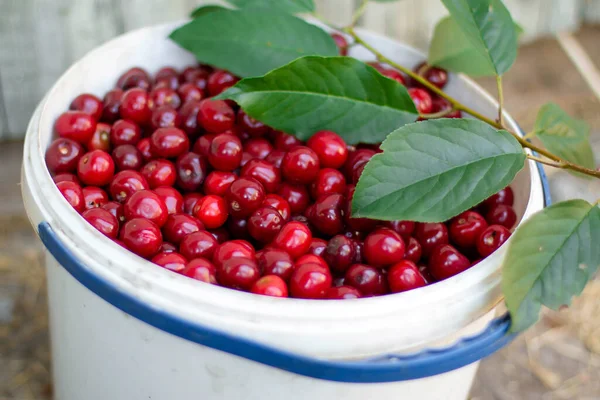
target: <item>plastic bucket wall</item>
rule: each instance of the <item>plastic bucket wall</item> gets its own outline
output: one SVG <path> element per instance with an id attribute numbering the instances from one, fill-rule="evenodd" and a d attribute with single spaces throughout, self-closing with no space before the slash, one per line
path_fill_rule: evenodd
<path id="1" fill-rule="evenodd" d="M 141 66 L 154 73 L 164 65 L 184 66 L 194 63 L 193 57 L 166 39 L 175 23 L 142 29 L 122 36 L 89 53 L 63 75 L 47 95 L 31 120 L 24 146 L 23 195 L 29 218 L 48 249 L 47 266 L 56 399 L 70 400 L 91 399 L 259 399 L 270 398 L 303 399 L 384 399 L 393 398 L 426 399 L 466 399 L 479 360 L 508 342 L 506 317 L 489 324 L 501 299 L 499 268 L 505 247 L 471 269 L 451 279 L 415 291 L 356 301 L 315 301 L 267 298 L 208 285 L 168 272 L 128 252 L 103 237 L 71 209 L 55 187 L 44 163 L 44 151 L 51 141 L 53 121 L 78 93 L 89 92 L 101 95 L 112 87 L 121 73 L 132 66 Z M 534 164 L 528 162 L 513 183 L 516 198 L 515 209 L 522 219 L 544 206 L 543 180 Z M 494 115 L 494 101 L 470 81 L 453 76 L 448 90 L 486 115 Z M 418 52 L 388 39 L 363 31 L 362 36 L 392 58 L 412 67 L 423 58 Z M 353 48 L 355 57 L 367 59 L 367 53 Z M 518 128 L 507 115 L 511 128 Z M 444 346 L 444 350 L 422 350 Z"/>

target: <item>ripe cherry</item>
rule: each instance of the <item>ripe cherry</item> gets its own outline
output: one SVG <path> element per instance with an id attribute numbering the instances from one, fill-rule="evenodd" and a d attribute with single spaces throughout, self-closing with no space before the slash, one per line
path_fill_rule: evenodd
<path id="1" fill-rule="evenodd" d="M 434 85 L 441 89 L 445 87 L 448 81 L 448 74 L 446 70 L 428 65 L 427 63 L 421 63 L 416 67 L 414 71 L 421 76 Z"/>
<path id="2" fill-rule="evenodd" d="M 323 253 L 323 257 L 332 270 L 339 272 L 344 272 L 354 263 L 356 248 L 353 240 L 343 235 L 335 235 L 328 243 Z"/>
<path id="3" fill-rule="evenodd" d="M 281 150 L 273 150 L 264 158 L 265 160 L 266 161 L 274 165 L 275 167 L 280 168 L 284 157 L 286 153 L 285 151 Z"/>
<path id="4" fill-rule="evenodd" d="M 446 244 L 438 246 L 434 249 L 430 256 L 428 266 L 433 277 L 437 280 L 443 280 L 462 272 L 469 268 L 471 264 L 468 258 L 462 254 L 451 245 Z"/>
<path id="5" fill-rule="evenodd" d="M 190 146 L 187 136 L 183 131 L 177 128 L 158 128 L 150 137 L 150 149 L 153 155 L 163 158 L 175 158 L 187 152 Z"/>
<path id="6" fill-rule="evenodd" d="M 332 33 L 331 36 L 336 44 L 339 50 L 340 55 L 345 56 L 347 55 L 348 49 L 348 43 L 345 37 L 342 35 L 338 33 Z"/>
<path id="7" fill-rule="evenodd" d="M 348 154 L 347 145 L 341 137 L 332 131 L 319 131 L 312 136 L 307 142 L 307 146 L 313 150 L 317 154 L 322 168 L 331 168 L 336 169 L 342 167 L 348 158 Z"/>
<path id="8" fill-rule="evenodd" d="M 352 200 L 355 190 L 355 185 L 348 185 L 346 191 L 346 205 L 344 211 L 344 219 L 347 226 L 350 230 L 357 231 L 362 231 L 367 232 L 373 230 L 377 225 L 377 221 L 366 218 L 353 218 L 351 209 L 352 205 Z"/>
<path id="9" fill-rule="evenodd" d="M 335 299 L 339 300 L 356 299 L 362 297 L 360 292 L 356 289 L 352 287 L 348 286 L 339 286 L 337 287 L 333 287 L 327 290 L 326 298 L 334 300 Z"/>
<path id="10" fill-rule="evenodd" d="M 235 121 L 235 113 L 231 107 L 223 100 L 217 100 L 205 99 L 200 102 L 198 114 L 198 122 L 207 132 L 214 133 L 220 133 L 233 128 Z"/>
<path id="11" fill-rule="evenodd" d="M 205 157 L 192 152 L 188 152 L 183 154 L 177 158 L 175 165 L 177 176 L 176 180 L 178 187 L 184 191 L 196 191 L 201 187 L 208 173 L 208 164 Z"/>
<path id="12" fill-rule="evenodd" d="M 83 93 L 76 97 L 71 103 L 69 107 L 70 110 L 81 111 L 92 116 L 94 120 L 99 121 L 102 116 L 103 110 L 103 104 L 101 100 L 93 94 L 87 93 Z"/>
<path id="13" fill-rule="evenodd" d="M 276 275 L 266 275 L 261 278 L 255 282 L 251 289 L 251 292 L 257 294 L 275 297 L 288 297 L 288 289 L 285 281 Z"/>
<path id="14" fill-rule="evenodd" d="M 123 210 L 123 206 L 122 204 L 115 201 L 109 201 L 101 206 L 102 209 L 108 211 L 112 215 L 115 217 L 119 224 L 121 224 L 125 222 L 124 212 Z"/>
<path id="15" fill-rule="evenodd" d="M 327 247 L 328 243 L 328 242 L 323 239 L 317 238 L 313 238 L 309 247 L 308 253 L 311 254 L 321 257 L 323 257 Z"/>
<path id="16" fill-rule="evenodd" d="M 245 164 L 241 170 L 240 176 L 254 178 L 262 184 L 267 193 L 272 193 L 277 191 L 281 182 L 281 174 L 279 169 L 266 161 L 258 159 L 252 159 Z"/>
<path id="17" fill-rule="evenodd" d="M 187 82 L 179 87 L 178 92 L 180 98 L 183 104 L 185 104 L 194 101 L 198 101 L 202 100 L 205 96 L 204 91 L 191 83 Z"/>
<path id="18" fill-rule="evenodd" d="M 142 155 L 138 149 L 134 145 L 125 144 L 116 147 L 112 152 L 112 157 L 115 163 L 116 170 L 120 171 L 127 170 L 138 170 L 142 167 L 143 163 L 143 159 Z"/>
<path id="19" fill-rule="evenodd" d="M 111 128 L 110 125 L 103 123 L 97 123 L 95 131 L 90 140 L 86 145 L 88 150 L 102 150 L 107 152 L 110 151 L 111 146 L 110 141 L 110 132 Z"/>
<path id="20" fill-rule="evenodd" d="M 60 173 L 60 174 L 53 176 L 53 181 L 56 183 L 67 181 L 75 183 L 80 184 L 80 182 L 76 175 L 75 175 L 71 173 Z"/>
<path id="21" fill-rule="evenodd" d="M 76 171 L 79 160 L 83 156 L 84 152 L 83 147 L 77 142 L 70 139 L 62 138 L 58 138 L 51 143 L 45 154 L 45 159 L 48 169 L 53 173 L 60 173 Z"/>
<path id="22" fill-rule="evenodd" d="M 162 228 L 165 239 L 173 244 L 178 245 L 187 235 L 204 229 L 203 225 L 200 221 L 193 217 L 185 214 L 173 214 L 168 216 L 167 220 Z"/>
<path id="23" fill-rule="evenodd" d="M 107 193 L 102 189 L 98 187 L 92 186 L 85 186 L 82 190 L 84 199 L 85 207 L 86 209 L 90 209 L 100 207 L 107 203 L 108 203 L 109 199 Z"/>
<path id="24" fill-rule="evenodd" d="M 118 202 L 123 203 L 135 192 L 139 190 L 149 189 L 150 187 L 148 183 L 142 174 L 136 171 L 127 170 L 116 173 L 109 185 L 109 192 L 112 199 Z"/>
<path id="25" fill-rule="evenodd" d="M 248 241 L 252 239 L 248 231 L 248 220 L 244 218 L 240 218 L 230 217 L 227 222 L 227 226 L 222 228 L 226 231 L 231 238 L 236 239 L 240 239 Z"/>
<path id="26" fill-rule="evenodd" d="M 386 280 L 383 274 L 379 269 L 363 264 L 354 264 L 345 272 L 344 284 L 355 288 L 365 297 L 387 294 L 388 288 Z"/>
<path id="27" fill-rule="evenodd" d="M 310 188 L 312 197 L 316 200 L 325 195 L 336 194 L 343 194 L 346 190 L 346 181 L 344 175 L 338 170 L 330 168 L 322 168 L 319 172 L 315 180 L 311 184 Z"/>
<path id="28" fill-rule="evenodd" d="M 101 120 L 108 123 L 112 123 L 120 117 L 119 112 L 121 101 L 124 92 L 120 89 L 114 89 L 107 92 L 103 100 L 103 109 L 102 116 Z"/>
<path id="29" fill-rule="evenodd" d="M 198 121 L 198 114 L 201 106 L 200 101 L 191 101 L 184 104 L 179 111 L 180 120 L 179 127 L 187 133 L 190 139 L 194 139 L 199 135 L 201 131 L 201 127 Z"/>
<path id="30" fill-rule="evenodd" d="M 187 263 L 184 269 L 181 273 L 184 275 L 199 281 L 212 284 L 217 284 L 216 275 L 216 267 L 209 260 L 202 258 L 195 258 Z"/>
<path id="31" fill-rule="evenodd" d="M 313 263 L 308 263 L 294 269 L 291 277 L 289 286 L 291 295 L 296 298 L 315 299 L 324 298 L 332 285 L 332 277 L 328 269 L 319 264 Z"/>
<path id="32" fill-rule="evenodd" d="M 247 132 L 251 138 L 252 137 L 257 138 L 262 136 L 269 132 L 269 127 L 262 123 L 263 122 L 258 121 L 251 117 L 242 110 L 240 109 L 237 115 L 237 123 L 243 131 Z"/>
<path id="33" fill-rule="evenodd" d="M 250 154 L 253 158 L 264 159 L 273 151 L 273 147 L 270 142 L 265 139 L 261 138 L 253 138 L 246 141 L 243 146 L 244 153 Z"/>
<path id="34" fill-rule="evenodd" d="M 130 220 L 136 218 L 144 218 L 149 220 L 156 224 L 158 227 L 162 227 L 166 222 L 168 215 L 168 211 L 166 206 L 162 199 L 154 192 L 147 190 L 140 190 L 131 195 L 124 205 L 124 215 L 127 220 Z"/>
<path id="35" fill-rule="evenodd" d="M 179 96 L 176 91 L 171 88 L 167 87 L 159 87 L 153 89 L 149 94 L 149 107 L 154 110 L 163 106 L 169 106 L 175 109 L 179 108 L 181 104 L 181 100 Z"/>
<path id="36" fill-rule="evenodd" d="M 148 161 L 156 157 L 151 153 L 150 148 L 150 139 L 148 138 L 143 138 L 137 143 L 136 147 L 142 155 L 144 161 Z"/>
<path id="37" fill-rule="evenodd" d="M 209 194 L 221 196 L 224 196 L 227 191 L 228 187 L 238 178 L 235 174 L 231 172 L 216 171 L 212 171 L 206 178 L 203 185 L 203 190 L 205 194 L 209 195 Z"/>
<path id="38" fill-rule="evenodd" d="M 215 195 L 207 195 L 197 202 L 193 211 L 193 215 L 201 221 L 207 229 L 214 229 L 220 227 L 227 221 L 228 215 L 227 203 L 225 201 L 222 197 Z"/>
<path id="39" fill-rule="evenodd" d="M 318 175 L 320 166 L 319 159 L 316 153 L 308 147 L 302 146 L 297 146 L 291 150 L 284 156 L 281 167 L 284 178 L 292 183 L 301 184 L 310 184 Z"/>
<path id="40" fill-rule="evenodd" d="M 427 258 L 436 246 L 448 243 L 448 231 L 446 227 L 443 223 L 416 223 L 415 237 L 419 242 L 421 246 L 423 256 Z"/>
<path id="41" fill-rule="evenodd" d="M 132 88 L 139 88 L 147 90 L 151 87 L 151 81 L 150 76 L 145 70 L 135 67 L 128 70 L 121 75 L 118 80 L 116 86 L 124 90 Z"/>
<path id="42" fill-rule="evenodd" d="M 390 68 L 383 68 L 379 70 L 381 74 L 391 79 L 392 79 L 405 86 L 407 86 L 406 78 L 398 71 L 395 70 Z"/>
<path id="43" fill-rule="evenodd" d="M 164 186 L 153 189 L 154 191 L 162 200 L 165 204 L 167 208 L 168 214 L 178 214 L 183 213 L 183 197 L 179 191 L 172 187 Z"/>
<path id="44" fill-rule="evenodd" d="M 242 177 L 239 178 L 231 184 L 226 193 L 225 198 L 227 202 L 230 214 L 237 218 L 247 217 L 258 208 L 259 208 L 265 197 L 264 187 L 256 180 L 252 178 L 246 178 Z"/>
<path id="45" fill-rule="evenodd" d="M 102 186 L 107 185 L 114 176 L 115 168 L 114 162 L 109 154 L 101 150 L 93 150 L 83 155 L 78 162 L 77 173 L 79 178 L 85 185 Z"/>
<path id="46" fill-rule="evenodd" d="M 288 151 L 297 146 L 302 145 L 302 141 L 296 137 L 292 135 L 279 131 L 275 131 L 274 136 L 274 143 L 275 149 L 286 151 Z"/>
<path id="47" fill-rule="evenodd" d="M 219 134 L 212 140 L 208 154 L 208 159 L 211 165 L 216 169 L 222 171 L 232 171 L 240 166 L 242 159 L 242 145 L 240 139 L 233 135 L 227 134 Z"/>
<path id="48" fill-rule="evenodd" d="M 162 186 L 173 186 L 175 183 L 177 175 L 175 165 L 170 161 L 163 159 L 155 159 L 157 160 L 152 160 L 143 166 L 140 172 L 145 178 L 151 189 Z"/>
<path id="49" fill-rule="evenodd" d="M 344 228 L 343 211 L 345 204 L 345 199 L 343 195 L 339 194 L 323 195 L 308 210 L 307 217 L 312 225 L 322 233 L 332 236 L 342 232 Z"/>
<path id="50" fill-rule="evenodd" d="M 265 243 L 269 243 L 281 229 L 285 222 L 280 213 L 274 208 L 262 206 L 253 212 L 248 219 L 248 223 L 247 228 L 250 235 L 259 242 Z"/>
<path id="51" fill-rule="evenodd" d="M 449 226 L 449 232 L 451 241 L 462 249 L 468 249 L 474 247 L 479 236 L 487 227 L 488 225 L 486 221 L 479 213 L 472 211 L 466 211 L 453 219 Z"/>
<path id="52" fill-rule="evenodd" d="M 216 96 L 228 88 L 236 84 L 240 80 L 236 76 L 224 70 L 217 70 L 208 76 L 207 86 L 208 92 L 210 96 Z"/>
<path id="53" fill-rule="evenodd" d="M 217 241 L 213 236 L 213 235 L 206 231 L 198 231 L 189 234 L 183 238 L 180 244 L 179 250 L 183 256 L 190 260 L 192 259 L 201 257 L 207 259 L 212 259 L 214 252 L 219 245 Z"/>
<path id="54" fill-rule="evenodd" d="M 151 262 L 173 272 L 181 273 L 185 269 L 187 262 L 186 258 L 179 254 L 175 252 L 163 252 L 159 253 L 152 258 Z"/>
<path id="55" fill-rule="evenodd" d="M 426 281 L 415 264 L 411 261 L 403 260 L 398 263 L 393 265 L 389 270 L 387 276 L 390 292 L 395 293 L 403 292 L 428 285 Z"/>
<path id="56" fill-rule="evenodd" d="M 405 245 L 403 240 L 399 234 L 392 230 L 387 228 L 379 228 L 368 235 L 365 240 L 364 250 L 364 254 L 368 263 L 373 266 L 378 267 L 382 267 L 400 262 L 404 258 L 405 252 Z"/>
<path id="57" fill-rule="evenodd" d="M 431 114 L 433 107 L 433 101 L 431 96 L 428 92 L 423 89 L 417 88 L 412 88 L 408 90 L 409 94 L 414 102 L 418 112 L 421 114 Z"/>
<path id="58" fill-rule="evenodd" d="M 262 204 L 264 206 L 271 207 L 278 211 L 282 218 L 284 222 L 288 222 L 291 216 L 291 212 L 290 207 L 287 201 L 280 196 L 275 194 L 267 194 Z"/>
<path id="59" fill-rule="evenodd" d="M 486 218 L 487 222 L 491 225 L 501 225 L 509 229 L 513 228 L 516 222 L 517 218 L 516 214 L 514 210 L 511 206 L 500 204 L 491 207 L 486 214 Z"/>
<path id="60" fill-rule="evenodd" d="M 167 87 L 176 90 L 179 86 L 179 79 L 178 72 L 172 67 L 163 67 L 156 73 L 154 81 L 155 85 L 161 85 L 161 87 Z"/>
<path id="61" fill-rule="evenodd" d="M 110 141 L 113 146 L 118 146 L 126 144 L 135 145 L 141 140 L 142 136 L 140 127 L 136 124 L 130 121 L 121 119 L 116 121 L 112 126 L 110 132 Z"/>
<path id="62" fill-rule="evenodd" d="M 80 185 L 76 183 L 67 181 L 63 181 L 56 184 L 58 189 L 67 201 L 76 211 L 80 213 L 85 210 L 85 206 L 84 197 L 82 189 Z"/>
<path id="63" fill-rule="evenodd" d="M 297 214 L 303 212 L 307 207 L 310 201 L 310 196 L 306 187 L 302 185 L 295 185 L 285 182 L 280 186 L 277 194 L 283 198 L 288 204 L 290 208 L 292 214 Z"/>
<path id="64" fill-rule="evenodd" d="M 401 236 L 405 240 L 409 238 L 413 233 L 415 229 L 415 222 L 409 221 L 398 220 L 396 221 L 389 221 L 385 223 L 385 226 L 393 230 Z"/>
<path id="65" fill-rule="evenodd" d="M 170 106 L 163 106 L 153 110 L 150 123 L 152 129 L 155 130 L 162 128 L 180 128 L 182 121 L 182 117 L 177 111 L 177 110 Z"/>
<path id="66" fill-rule="evenodd" d="M 406 240 L 405 238 L 406 244 L 405 259 L 417 263 L 421 259 L 422 251 L 421 245 L 419 243 L 415 238 L 410 237 Z"/>
<path id="67" fill-rule="evenodd" d="M 135 218 L 126 222 L 120 230 L 120 239 L 126 246 L 130 250 L 134 253 L 144 258 L 150 258 L 157 254 L 162 243 L 162 235 L 160 230 L 156 224 L 144 218 Z"/>
<path id="68" fill-rule="evenodd" d="M 96 129 L 96 122 L 92 116 L 82 111 L 67 111 L 60 115 L 55 122 L 54 129 L 60 138 L 70 139 L 81 144 L 85 144 L 89 142 L 93 135 Z"/>
<path id="69" fill-rule="evenodd" d="M 294 267 L 294 263 L 292 258 L 285 250 L 269 247 L 263 249 L 256 253 L 256 257 L 258 265 L 263 275 L 276 275 L 287 281 L 291 275 Z"/>
<path id="70" fill-rule="evenodd" d="M 144 89 L 138 88 L 133 88 L 126 91 L 121 99 L 119 111 L 121 118 L 130 120 L 140 125 L 147 125 L 150 121 L 152 111 L 149 106 L 150 101 L 148 93 Z"/>
<path id="71" fill-rule="evenodd" d="M 312 234 L 309 228 L 305 225 L 299 222 L 294 221 L 286 223 L 274 239 L 273 244 L 276 247 L 286 251 L 295 259 L 306 253 L 310 246 L 312 238 Z"/>
<path id="72" fill-rule="evenodd" d="M 237 258 L 256 259 L 256 254 L 254 248 L 250 243 L 244 240 L 233 240 L 229 241 L 226 241 L 220 244 L 215 250 L 212 259 L 213 263 L 218 267 L 222 265 L 226 261 L 230 259 Z"/>
<path id="73" fill-rule="evenodd" d="M 202 194 L 198 193 L 186 193 L 183 197 L 183 213 L 184 213 L 188 215 L 192 215 L 193 214 L 193 210 L 195 206 L 200 199 L 204 197 Z"/>
<path id="74" fill-rule="evenodd" d="M 217 266 L 217 280 L 222 286 L 240 290 L 249 291 L 257 280 L 260 278 L 260 272 L 256 263 L 253 259 L 247 258 L 241 258 L 235 257 L 224 261 L 221 266 Z"/>
<path id="75" fill-rule="evenodd" d="M 501 245 L 505 243 L 511 235 L 511 233 L 506 227 L 499 225 L 491 225 L 485 230 L 481 233 L 477 241 L 476 246 L 479 254 L 484 258 L 488 256 L 498 249 Z"/>
<path id="76" fill-rule="evenodd" d="M 484 201 L 482 204 L 484 208 L 488 209 L 492 208 L 492 206 L 500 204 L 511 206 L 513 206 L 514 202 L 514 195 L 513 191 L 510 186 L 508 186 L 501 190 Z"/>

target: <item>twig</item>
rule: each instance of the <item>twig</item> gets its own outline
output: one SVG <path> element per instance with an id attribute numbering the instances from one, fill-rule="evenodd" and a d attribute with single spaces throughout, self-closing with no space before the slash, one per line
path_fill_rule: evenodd
<path id="1" fill-rule="evenodd" d="M 501 75 L 497 75 L 496 79 L 497 83 L 498 97 L 498 105 L 499 103 L 498 112 L 498 117 L 497 121 L 499 125 L 503 126 L 503 117 L 504 101 L 503 88 L 502 81 L 502 77 Z"/>
<path id="2" fill-rule="evenodd" d="M 361 4 L 354 13 L 352 18 L 351 27 L 354 27 L 358 21 L 361 16 L 363 15 L 366 10 L 367 5 L 369 0 L 362 0 Z"/>

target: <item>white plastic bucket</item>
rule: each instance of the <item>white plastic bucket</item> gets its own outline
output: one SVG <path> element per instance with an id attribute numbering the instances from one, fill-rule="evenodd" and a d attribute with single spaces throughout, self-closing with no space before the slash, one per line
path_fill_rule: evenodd
<path id="1" fill-rule="evenodd" d="M 510 320 L 505 316 L 492 321 L 501 300 L 499 268 L 506 246 L 464 273 L 442 282 L 410 292 L 360 300 L 322 301 L 269 298 L 209 285 L 169 272 L 121 248 L 97 232 L 66 203 L 54 184 L 44 162 L 44 153 L 53 136 L 52 123 L 78 93 L 89 92 L 101 96 L 114 85 L 119 75 L 130 67 L 141 66 L 153 73 L 166 64 L 181 67 L 194 63 L 194 58 L 166 38 L 177 23 L 141 29 L 119 37 L 89 53 L 67 71 L 51 89 L 32 117 L 26 137 L 22 181 L 23 196 L 29 218 L 46 246 L 55 393 L 57 400 L 126 400 L 308 399 L 337 399 L 354 400 L 377 399 L 466 399 L 479 361 L 511 340 L 506 333 Z M 535 165 L 529 161 L 513 182 L 516 212 L 525 218 L 544 207 L 544 179 Z M 470 80 L 453 76 L 447 90 L 486 115 L 494 115 L 495 102 Z M 411 67 L 424 58 L 417 51 L 383 37 L 361 30 L 364 38 L 390 57 Z M 353 57 L 368 59 L 365 49 L 352 48 Z M 505 117 L 511 129 L 519 129 L 509 116 Z"/>

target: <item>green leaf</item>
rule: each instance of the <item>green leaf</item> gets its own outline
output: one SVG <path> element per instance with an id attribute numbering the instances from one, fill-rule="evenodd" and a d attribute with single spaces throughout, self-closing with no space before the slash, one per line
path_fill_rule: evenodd
<path id="1" fill-rule="evenodd" d="M 226 0 L 230 3 L 240 8 L 260 8 L 278 11 L 292 14 L 299 13 L 307 13 L 315 11 L 315 5 L 313 0 Z"/>
<path id="2" fill-rule="evenodd" d="M 595 169 L 594 155 L 589 141 L 590 129 L 589 125 L 583 121 L 572 118 L 556 104 L 552 103 L 548 103 L 541 108 L 538 114 L 534 129 L 535 134 L 549 151 L 568 161 L 585 167 L 591 169 Z M 583 176 L 583 174 L 577 174 Z"/>
<path id="3" fill-rule="evenodd" d="M 304 141 L 317 131 L 326 129 L 337 132 L 349 143 L 377 143 L 383 140 L 387 134 L 398 127 L 416 120 L 418 113 L 405 87 L 394 80 L 385 77 L 369 65 L 349 57 L 325 57 L 309 56 L 297 60 L 262 77 L 244 79 L 216 98 L 235 100 L 251 117 L 273 127 L 294 134 Z"/>
<path id="4" fill-rule="evenodd" d="M 481 76 L 491 76 L 496 75 L 496 71 L 491 65 L 487 57 L 479 52 L 466 37 L 454 19 L 450 17 L 446 17 L 439 22 L 436 26 L 429 51 L 428 63 L 458 73 L 464 73 L 468 75 L 476 77 Z M 515 28 L 518 32 L 522 32 L 522 28 L 515 24 Z"/>
<path id="5" fill-rule="evenodd" d="M 493 70 L 495 75 L 502 75 L 509 70 L 516 58 L 517 52 L 517 33 L 511 16 L 501 0 L 442 0 L 452 17 L 467 39 L 486 62 L 487 68 Z"/>
<path id="6" fill-rule="evenodd" d="M 506 131 L 499 131 L 481 121 L 469 119 L 439 119 L 407 125 L 391 133 L 382 144 L 383 153 L 375 155 L 368 163 L 356 187 L 352 205 L 352 212 L 354 217 L 366 217 L 381 220 L 410 220 L 424 222 L 441 222 L 453 217 L 479 203 L 510 183 L 518 171 L 524 166 L 525 154 L 517 140 Z"/>
<path id="7" fill-rule="evenodd" d="M 171 33 L 170 38 L 179 45 L 195 54 L 198 60 L 230 71 L 242 77 L 261 75 L 304 55 L 338 55 L 338 49 L 330 35 L 319 28 L 291 15 L 261 10 L 234 10 L 222 9 L 202 15 Z"/>
<path id="8" fill-rule="evenodd" d="M 583 200 L 573 200 L 558 203 L 539 212 L 523 223 L 512 237 L 503 265 L 502 276 L 502 285 L 507 305 L 512 318 L 511 332 L 521 332 L 536 322 L 542 304 L 556 310 L 563 305 L 569 305 L 573 295 L 579 295 L 588 281 L 592 278 L 600 263 L 600 208 L 596 205 L 592 205 Z"/>
<path id="9" fill-rule="evenodd" d="M 190 15 L 191 18 L 196 18 L 205 14 L 207 14 L 212 13 L 212 12 L 226 9 L 227 8 L 221 6 L 215 5 L 204 5 L 206 6 L 201 6 L 192 11 Z"/>

